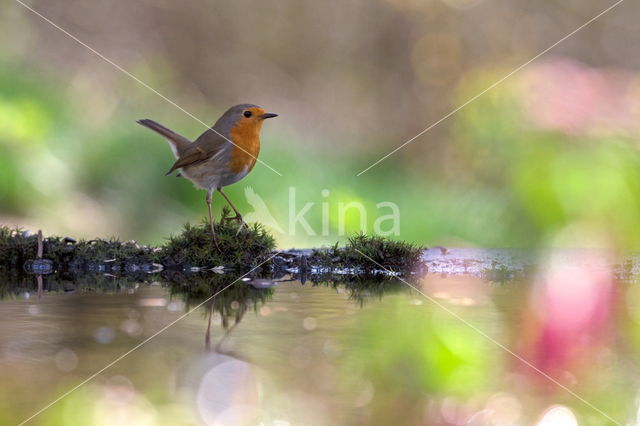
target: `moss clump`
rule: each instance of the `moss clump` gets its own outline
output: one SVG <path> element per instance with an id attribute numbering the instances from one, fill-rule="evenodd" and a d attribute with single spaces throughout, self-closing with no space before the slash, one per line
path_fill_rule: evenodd
<path id="1" fill-rule="evenodd" d="M 116 239 L 103 240 L 103 239 L 77 241 L 71 238 L 48 237 L 43 240 L 44 251 L 43 257 L 53 262 L 56 269 L 68 269 L 73 271 L 106 272 L 135 272 L 145 265 L 160 263 L 166 266 L 175 265 L 206 267 L 223 266 L 230 269 L 242 269 L 247 270 L 266 260 L 275 247 L 275 240 L 259 223 L 241 227 L 236 221 L 229 220 L 229 212 L 225 210 L 222 219 L 216 226 L 220 252 L 212 242 L 210 230 L 207 220 L 197 226 L 186 225 L 182 233 L 171 237 L 163 247 L 155 248 L 137 245 L 134 241 L 122 242 Z M 37 248 L 37 236 L 21 230 L 0 226 L 0 269 L 21 269 L 26 262 L 36 258 Z"/>
<path id="2" fill-rule="evenodd" d="M 187 224 L 180 234 L 170 237 L 165 245 L 155 248 L 140 246 L 133 241 L 121 242 L 116 239 L 102 240 L 76 241 L 70 238 L 50 237 L 44 240 L 44 258 L 53 262 L 55 270 L 73 272 L 98 272 L 116 274 L 128 274 L 154 272 L 157 262 L 174 271 L 187 269 L 191 267 L 210 268 L 222 266 L 227 270 L 247 271 L 266 261 L 274 254 L 275 244 L 274 238 L 259 224 L 243 226 L 229 218 L 229 211 L 224 209 L 222 218 L 216 225 L 218 247 L 213 243 L 208 221 L 204 221 L 198 225 Z M 279 254 L 263 268 L 275 271 L 296 268 L 305 274 L 314 273 L 350 272 L 354 274 L 370 274 L 380 271 L 388 270 L 405 275 L 426 270 L 421 259 L 423 248 L 418 246 L 381 237 L 359 234 L 349 239 L 344 247 L 334 246 L 327 249 L 314 249 L 310 255 L 295 251 Z M 24 263 L 36 258 L 37 236 L 26 233 L 19 229 L 0 228 L 0 268 L 9 269 L 23 268 Z"/>
<path id="3" fill-rule="evenodd" d="M 158 254 L 164 259 L 163 263 L 180 265 L 184 264 L 201 267 L 212 267 L 221 266 L 232 269 L 249 269 L 265 261 L 271 254 L 275 247 L 275 239 L 259 224 L 252 224 L 242 227 L 237 221 L 229 220 L 228 211 L 224 209 L 222 220 L 216 224 L 216 233 L 220 251 L 212 242 L 210 229 L 208 221 L 204 221 L 199 225 L 186 224 L 182 233 L 171 237 Z"/>
<path id="4" fill-rule="evenodd" d="M 107 261 L 121 263 L 124 269 L 126 263 L 138 260 L 145 262 L 152 261 L 152 248 L 140 246 L 133 241 L 123 242 L 116 239 L 102 240 L 85 240 L 77 241 L 68 237 L 46 237 L 43 241 L 43 258 L 53 261 L 57 269 L 66 264 L 73 263 L 76 268 L 80 268 L 88 264 L 97 264 Z M 20 268 L 29 260 L 36 258 L 37 248 L 37 235 L 32 235 L 21 229 L 12 229 L 5 226 L 0 226 L 0 268 L 9 269 Z"/>
<path id="5" fill-rule="evenodd" d="M 345 247 L 334 246 L 327 249 L 314 249 L 310 259 L 310 263 L 330 267 L 351 268 L 362 269 L 366 272 L 377 270 L 388 270 L 400 273 L 407 273 L 415 271 L 422 266 L 421 256 L 424 248 L 409 243 L 395 241 L 387 238 L 376 236 L 370 236 L 360 233 L 349 239 Z"/>

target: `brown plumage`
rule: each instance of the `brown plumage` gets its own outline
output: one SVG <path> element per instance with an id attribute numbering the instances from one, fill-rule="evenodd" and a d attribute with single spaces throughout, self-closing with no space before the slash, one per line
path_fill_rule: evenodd
<path id="1" fill-rule="evenodd" d="M 189 179 L 198 187 L 207 190 L 207 202 L 213 241 L 217 244 L 211 208 L 212 193 L 217 190 L 221 193 L 236 213 L 236 218 L 241 221 L 241 215 L 222 191 L 222 187 L 235 183 L 247 175 L 255 165 L 260 149 L 260 130 L 265 119 L 278 116 L 277 114 L 266 113 L 264 109 L 252 104 L 239 104 L 226 111 L 211 128 L 206 131 L 193 142 L 152 120 L 147 119 L 139 120 L 138 123 L 160 134 L 168 141 L 177 160 L 166 174 L 168 175 L 179 169 L 179 174 Z"/>

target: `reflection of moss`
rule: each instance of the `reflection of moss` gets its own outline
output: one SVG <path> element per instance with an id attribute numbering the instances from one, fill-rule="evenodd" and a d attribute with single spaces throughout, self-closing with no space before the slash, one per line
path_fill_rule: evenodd
<path id="1" fill-rule="evenodd" d="M 259 224 L 253 224 L 241 228 L 236 221 L 229 220 L 229 212 L 225 208 L 221 221 L 216 224 L 216 230 L 220 251 L 213 245 L 208 222 L 204 221 L 200 225 L 194 226 L 186 224 L 182 233 L 171 237 L 160 253 L 165 262 L 176 264 L 188 264 L 201 267 L 225 266 L 227 268 L 250 268 L 264 261 L 270 254 L 275 247 L 275 239 Z"/>
<path id="2" fill-rule="evenodd" d="M 0 299 L 13 298 L 21 294 L 32 291 L 37 290 L 36 281 L 32 275 L 28 275 L 21 270 L 13 269 L 7 270 L 7 271 L 0 269 Z"/>
<path id="3" fill-rule="evenodd" d="M 367 301 L 375 299 L 380 300 L 386 295 L 401 293 L 410 291 L 411 285 L 396 278 L 388 275 L 380 275 L 370 276 L 352 275 L 348 276 L 326 274 L 328 275 L 318 275 L 309 277 L 314 286 L 325 286 L 337 289 L 340 285 L 347 291 L 350 300 L 356 301 L 360 307 L 365 305 Z"/>
<path id="4" fill-rule="evenodd" d="M 42 291 L 46 293 L 57 293 L 74 291 L 81 292 L 114 293 L 137 288 L 141 284 L 149 284 L 154 281 L 158 281 L 168 288 L 172 297 L 178 297 L 185 302 L 187 309 L 219 293 L 206 304 L 215 312 L 219 312 L 226 327 L 229 318 L 241 316 L 251 309 L 255 310 L 269 300 L 274 292 L 273 288 L 256 288 L 238 279 L 243 275 L 237 274 L 189 273 L 185 275 L 178 272 L 165 271 L 161 273 L 123 276 L 118 277 L 95 273 L 84 273 L 74 274 L 68 273 L 47 275 L 43 277 Z M 0 299 L 17 297 L 26 293 L 35 293 L 38 289 L 35 276 L 19 270 L 0 271 Z"/>
<path id="5" fill-rule="evenodd" d="M 204 274 L 192 274 L 185 276 L 178 274 L 173 275 L 167 283 L 172 296 L 178 296 L 184 301 L 187 307 L 197 304 L 215 295 L 207 304 L 215 312 L 220 313 L 225 329 L 229 317 L 242 317 L 247 310 L 251 309 L 255 310 L 270 300 L 274 292 L 274 288 L 256 288 L 240 280 L 241 274 L 216 274 L 206 273 Z"/>
<path id="6" fill-rule="evenodd" d="M 42 277 L 43 282 L 42 291 L 46 293 L 75 292 L 117 293 L 126 290 L 133 289 L 142 282 L 151 282 L 153 275 L 135 276 L 114 276 L 95 273 L 65 274 L 46 275 Z M 37 292 L 38 288 L 35 276 L 20 270 L 0 271 L 0 299 L 17 297 L 22 294 Z"/>
<path id="7" fill-rule="evenodd" d="M 508 268 L 504 265 L 499 265 L 495 262 L 493 262 L 491 268 L 484 268 L 481 275 L 484 279 L 490 282 L 497 283 L 504 283 L 515 280 L 516 275 L 516 271 L 512 270 Z"/>
<path id="8" fill-rule="evenodd" d="M 347 245 L 341 248 L 336 245 L 328 249 L 314 250 L 311 256 L 310 263 L 335 268 L 360 268 L 366 271 L 385 269 L 397 272 L 405 273 L 415 270 L 421 263 L 420 259 L 424 248 L 415 246 L 409 243 L 396 241 L 378 236 L 369 236 L 361 233 L 349 239 Z"/>

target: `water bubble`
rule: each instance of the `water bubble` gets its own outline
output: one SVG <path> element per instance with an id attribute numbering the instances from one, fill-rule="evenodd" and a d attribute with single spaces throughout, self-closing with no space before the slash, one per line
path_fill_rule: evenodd
<path id="1" fill-rule="evenodd" d="M 40 307 L 36 305 L 29 305 L 27 308 L 28 313 L 33 316 L 41 314 L 40 313 Z"/>
<path id="2" fill-rule="evenodd" d="M 361 386 L 361 389 L 356 398 L 354 402 L 355 407 L 361 408 L 367 405 L 372 401 L 374 394 L 374 388 L 373 384 L 369 381 L 364 381 Z"/>
<path id="3" fill-rule="evenodd" d="M 200 416 L 205 424 L 214 425 L 234 424 L 247 425 L 260 424 L 261 412 L 259 401 L 259 388 L 258 381 L 253 365 L 234 359 L 229 359 L 214 366 L 204 375 L 198 387 L 195 402 Z"/>
<path id="4" fill-rule="evenodd" d="M 181 311 L 183 310 L 185 305 L 184 302 L 180 301 L 171 301 L 167 306 L 167 310 L 170 311 L 174 312 L 177 311 Z"/>
<path id="5" fill-rule="evenodd" d="M 290 352 L 290 362 L 293 367 L 302 369 L 306 367 L 311 363 L 312 355 L 308 348 L 301 346 L 297 346 Z"/>
<path id="6" fill-rule="evenodd" d="M 476 305 L 476 301 L 472 298 L 468 297 L 464 297 L 460 299 L 460 305 L 465 306 L 471 306 Z"/>
<path id="7" fill-rule="evenodd" d="M 95 332 L 94 337 L 95 339 L 98 343 L 105 344 L 111 343 L 114 339 L 115 337 L 115 333 L 113 329 L 109 327 L 101 327 Z"/>
<path id="8" fill-rule="evenodd" d="M 315 383 L 318 388 L 324 390 L 330 390 L 334 389 L 337 383 L 337 370 L 335 366 L 327 364 L 320 367 L 316 368 L 315 375 Z"/>
<path id="9" fill-rule="evenodd" d="M 64 348 L 58 352 L 55 356 L 54 360 L 57 368 L 62 371 L 69 372 L 73 370 L 77 367 L 78 363 L 78 358 L 74 351 L 68 348 Z"/>
<path id="10" fill-rule="evenodd" d="M 143 331 L 143 327 L 141 325 L 137 320 L 133 319 L 129 319 L 122 322 L 120 326 L 121 330 L 131 336 L 137 336 L 141 335 Z"/>
<path id="11" fill-rule="evenodd" d="M 331 339 L 327 339 L 323 346 L 323 351 L 325 355 L 329 358 L 335 358 L 341 355 L 343 349 L 341 344 Z"/>
<path id="12" fill-rule="evenodd" d="M 311 317 L 306 317 L 303 321 L 303 326 L 306 330 L 311 331 L 317 328 L 317 321 L 315 318 Z"/>
<path id="13" fill-rule="evenodd" d="M 110 400 L 115 402 L 126 403 L 132 402 L 136 396 L 136 392 L 133 383 L 126 376 L 114 376 L 109 378 L 105 387 L 104 386 L 105 397 Z"/>
<path id="14" fill-rule="evenodd" d="M 261 316 L 267 316 L 271 314 L 272 312 L 271 308 L 268 307 L 268 306 L 264 306 L 260 308 L 259 312 Z"/>
<path id="15" fill-rule="evenodd" d="M 141 316 L 140 312 L 138 310 L 134 309 L 129 309 L 128 313 L 127 315 L 129 319 L 139 319 Z"/>
<path id="16" fill-rule="evenodd" d="M 492 424 L 517 424 L 522 412 L 522 405 L 516 397 L 508 393 L 498 393 L 490 397 L 485 407 L 492 412 L 491 416 Z"/>
<path id="17" fill-rule="evenodd" d="M 536 425 L 539 426 L 578 426 L 578 422 L 573 412 L 567 407 L 559 405 L 555 405 L 547 409 L 540 420 Z"/>
<path id="18" fill-rule="evenodd" d="M 138 305 L 145 307 L 163 307 L 167 305 L 167 300 L 163 298 L 143 298 L 138 301 Z"/>

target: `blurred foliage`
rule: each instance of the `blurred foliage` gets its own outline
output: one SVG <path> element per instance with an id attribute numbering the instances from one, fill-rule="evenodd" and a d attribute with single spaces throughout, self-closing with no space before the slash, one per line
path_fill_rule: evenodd
<path id="1" fill-rule="evenodd" d="M 537 71 L 530 71 L 519 82 L 478 100 L 459 113 L 456 123 L 457 146 L 464 180 L 472 180 L 488 189 L 500 191 L 508 200 L 506 220 L 515 240 L 521 244 L 553 244 L 555 238 L 566 230 L 573 234 L 559 244 L 584 246 L 602 244 L 623 248 L 637 247 L 640 242 L 638 223 L 640 216 L 640 154 L 637 148 L 637 133 L 631 137 L 626 129 L 601 127 L 597 133 L 590 132 L 588 128 L 592 123 L 585 123 L 568 131 L 559 131 L 563 125 L 570 126 L 574 117 L 590 107 L 579 104 L 579 100 L 565 99 L 563 108 L 543 103 L 562 102 L 562 99 L 544 99 L 533 106 L 527 83 Z M 485 86 L 488 78 L 480 73 L 469 77 L 461 91 L 461 99 Z M 541 65 L 538 73 L 551 69 L 550 78 L 561 78 L 564 63 L 560 61 Z M 547 126 L 540 122 L 536 109 L 551 110 L 556 126 Z M 574 63 L 575 72 L 595 74 L 600 72 Z M 601 73 L 597 77 L 604 83 L 607 74 Z M 623 107 L 618 114 L 627 113 Z"/>

